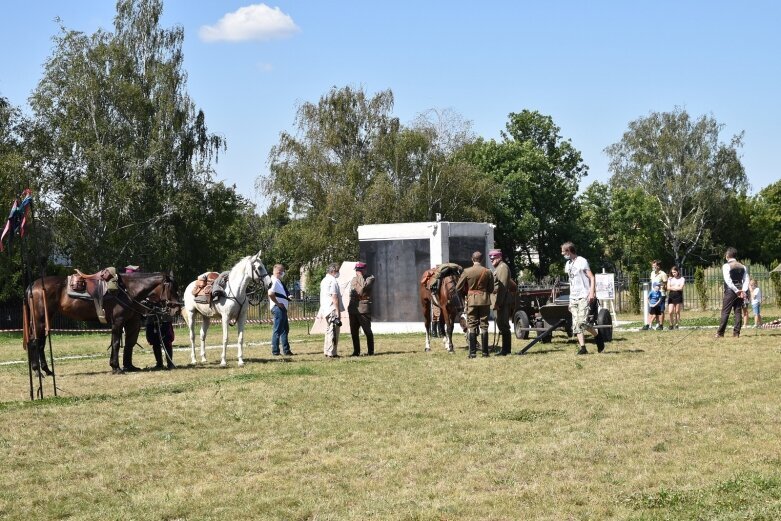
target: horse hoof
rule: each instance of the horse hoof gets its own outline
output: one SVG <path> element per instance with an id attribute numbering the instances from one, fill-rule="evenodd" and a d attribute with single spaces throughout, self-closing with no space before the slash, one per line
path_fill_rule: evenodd
<path id="1" fill-rule="evenodd" d="M 137 372 L 141 371 L 141 369 L 137 367 L 132 365 L 127 365 L 129 366 L 124 366 L 123 369 L 124 372 Z"/>
<path id="2" fill-rule="evenodd" d="M 115 375 L 120 375 L 124 374 L 124 372 L 121 368 L 117 367 L 112 369 L 112 374 Z"/>
<path id="3" fill-rule="evenodd" d="M 430 347 L 426 347 L 424 351 L 426 352 L 430 352 L 431 351 Z"/>
<path id="4" fill-rule="evenodd" d="M 204 357 L 201 358 L 201 363 L 205 364 L 207 363 L 207 359 Z"/>
<path id="5" fill-rule="evenodd" d="M 220 367 L 226 367 L 227 365 L 226 361 L 224 360 L 220 362 Z"/>
<path id="6" fill-rule="evenodd" d="M 54 376 L 54 372 L 49 369 L 48 367 L 45 367 L 42 369 L 46 376 Z"/>
<path id="7" fill-rule="evenodd" d="M 238 363 L 238 367 L 243 367 L 245 364 L 243 360 L 239 360 Z"/>

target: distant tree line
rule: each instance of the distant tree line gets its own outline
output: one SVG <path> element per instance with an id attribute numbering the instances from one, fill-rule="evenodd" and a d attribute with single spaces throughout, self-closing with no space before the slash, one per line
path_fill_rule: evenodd
<path id="1" fill-rule="evenodd" d="M 405 125 L 393 113 L 394 98 L 391 89 L 372 94 L 350 86 L 332 88 L 317 100 L 299 105 L 292 132 L 283 131 L 269 155 L 269 172 L 255 182 L 269 203 L 260 212 L 233 187 L 214 180 L 214 166 L 228 145 L 220 135 L 209 131 L 204 113 L 189 96 L 182 52 L 183 28 L 161 28 L 162 0 L 118 0 L 113 30 L 88 35 L 61 27 L 30 102 L 29 116 L 0 96 L 0 196 L 7 206 L 25 186 L 35 192 L 35 254 L 49 262 L 49 272 L 56 270 L 55 259 L 89 271 L 108 265 L 140 264 L 146 270 L 171 270 L 185 281 L 208 269 L 226 269 L 240 257 L 263 248 L 267 263 L 284 262 L 290 273 L 303 265 L 316 270 L 331 261 L 358 258 L 357 226 L 364 224 L 435 220 L 436 213 L 451 221 L 489 221 L 497 225 L 495 239 L 517 270 L 534 279 L 560 275 L 563 264 L 558 247 L 566 240 L 574 241 L 595 269 L 647 271 L 650 258 L 689 266 L 710 265 L 728 244 L 738 247 L 741 257 L 772 266 L 781 256 L 781 180 L 751 195 L 739 153 L 743 135 L 722 140 L 722 126 L 711 116 L 692 117 L 683 109 L 652 113 L 631 122 L 621 140 L 605 149 L 610 159 L 610 181 L 580 188 L 589 171 L 575 145 L 563 136 L 551 117 L 532 110 L 512 111 L 498 140 L 476 136 L 467 121 L 452 111 L 429 110 Z M 21 295 L 21 256 L 18 248 L 0 256 L 0 301 Z"/>

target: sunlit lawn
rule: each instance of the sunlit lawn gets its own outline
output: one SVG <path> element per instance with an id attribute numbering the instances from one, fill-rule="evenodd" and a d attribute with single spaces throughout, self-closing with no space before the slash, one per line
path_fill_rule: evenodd
<path id="1" fill-rule="evenodd" d="M 577 357 L 575 343 L 558 334 L 553 343 L 534 346 L 528 355 L 467 360 L 463 336 L 456 336 L 457 354 L 446 354 L 437 341 L 434 353 L 423 353 L 423 335 L 382 335 L 377 338 L 377 357 L 323 359 L 321 336 L 309 336 L 300 324 L 292 335 L 294 358 L 271 357 L 268 325 L 247 331 L 246 367 L 236 368 L 234 347 L 229 350 L 229 368 L 218 368 L 219 351 L 208 350 L 208 365 L 188 367 L 189 353 L 176 351 L 177 370 L 111 376 L 105 335 L 54 336 L 59 398 L 52 398 L 51 379 L 44 381 L 45 401 L 29 402 L 26 364 L 0 365 L 0 518 L 5 519 L 603 519 L 781 519 L 781 411 L 778 374 L 781 369 L 781 330 L 745 330 L 742 338 L 714 341 L 712 327 L 659 332 L 618 332 L 605 353 Z M 0 362 L 23 359 L 18 337 L 0 340 Z M 137 347 L 135 361 L 142 367 L 154 365 L 150 350 Z M 340 354 L 351 352 L 349 335 L 341 335 Z M 692 321 L 713 320 L 713 311 L 691 317 Z M 177 331 L 177 346 L 185 346 L 185 333 Z M 211 331 L 209 345 L 217 344 L 220 332 Z M 514 339 L 515 352 L 525 344 Z"/>

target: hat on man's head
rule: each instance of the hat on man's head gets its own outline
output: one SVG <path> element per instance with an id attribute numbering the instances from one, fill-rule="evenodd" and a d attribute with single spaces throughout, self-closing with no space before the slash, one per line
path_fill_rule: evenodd
<path id="1" fill-rule="evenodd" d="M 125 270 L 125 272 L 135 272 L 139 271 L 140 267 L 136 265 L 129 265 L 124 268 Z"/>
<path id="2" fill-rule="evenodd" d="M 502 256 L 502 251 L 499 249 L 494 249 L 490 250 L 488 255 L 490 259 L 499 258 L 503 257 Z"/>
<path id="3" fill-rule="evenodd" d="M 355 265 L 355 270 L 362 270 L 366 269 L 367 265 L 366 263 L 362 262 L 357 262 Z"/>

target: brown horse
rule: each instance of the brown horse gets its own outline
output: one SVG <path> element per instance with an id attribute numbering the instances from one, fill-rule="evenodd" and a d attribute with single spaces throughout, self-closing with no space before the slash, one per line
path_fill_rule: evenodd
<path id="1" fill-rule="evenodd" d="M 425 351 L 430 351 L 430 332 L 432 309 L 438 307 L 445 326 L 445 333 L 443 337 L 444 346 L 450 353 L 455 352 L 452 337 L 455 321 L 461 322 L 461 317 L 464 307 L 463 298 L 455 288 L 459 277 L 459 272 L 451 271 L 442 276 L 439 283 L 436 302 L 428 285 L 428 280 L 433 273 L 433 269 L 423 273 L 419 287 L 419 296 L 426 332 L 426 344 Z M 464 324 L 461 324 L 463 330 Z"/>
<path id="2" fill-rule="evenodd" d="M 119 289 L 104 295 L 103 308 L 112 331 L 110 365 L 114 374 L 140 370 L 132 365 L 132 353 L 140 331 L 142 316 L 153 313 L 166 313 L 172 316 L 178 314 L 181 307 L 175 282 L 168 273 L 119 273 Z M 46 360 L 44 348 L 52 317 L 58 314 L 77 320 L 88 321 L 99 321 L 93 301 L 69 297 L 67 277 L 48 276 L 37 280 L 27 289 L 25 303 L 25 315 L 29 321 L 25 326 L 25 348 L 31 350 L 32 370 L 52 375 Z M 123 368 L 119 366 L 118 355 L 124 329 L 125 336 L 123 359 Z"/>

